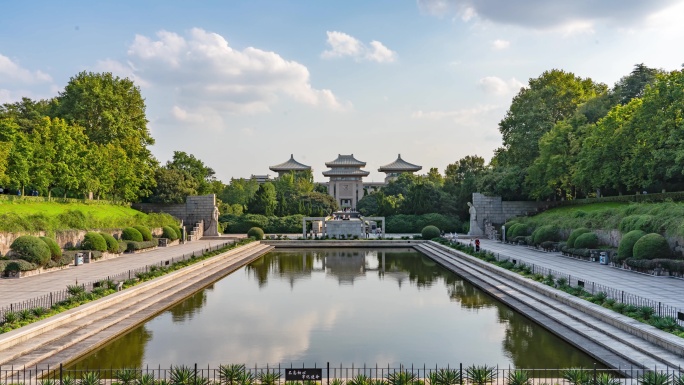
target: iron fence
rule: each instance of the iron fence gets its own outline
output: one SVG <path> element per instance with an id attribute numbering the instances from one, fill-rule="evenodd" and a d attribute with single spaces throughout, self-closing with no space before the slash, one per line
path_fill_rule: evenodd
<path id="1" fill-rule="evenodd" d="M 646 383 L 644 379 L 656 373 L 669 379 L 668 384 L 684 380 L 684 372 L 681 368 L 659 367 L 650 368 L 636 367 L 609 369 L 597 368 L 596 364 L 591 368 L 564 368 L 542 369 L 501 368 L 494 366 L 461 364 L 442 366 L 412 365 L 408 366 L 354 365 L 349 366 L 325 364 L 315 364 L 309 365 L 300 364 L 255 366 L 243 365 L 229 365 L 216 367 L 192 365 L 181 365 L 168 367 L 104 368 L 66 369 L 61 364 L 56 367 L 0 367 L 0 381 L 6 384 L 41 385 L 107 385 L 115 383 L 121 385 L 152 385 L 156 384 L 181 385 L 217 385 L 222 384 L 259 385 L 296 384 L 301 382 L 292 380 L 292 374 L 306 369 L 308 373 L 316 373 L 311 380 L 303 382 L 308 384 L 359 385 L 417 385 L 421 384 L 440 385 L 540 385 L 544 384 L 571 385 L 638 385 Z M 443 374 L 441 379 L 436 374 Z"/>
<path id="2" fill-rule="evenodd" d="M 122 282 L 127 280 L 136 278 L 137 274 L 149 272 L 153 267 L 161 267 L 168 266 L 176 262 L 184 261 L 223 248 L 232 243 L 232 241 L 226 241 L 210 247 L 190 253 L 186 253 L 179 257 L 172 257 L 154 264 L 150 264 L 137 268 L 110 275 L 103 279 L 84 283 L 78 283 L 77 285 L 82 287 L 85 292 L 92 292 L 93 289 L 102 285 L 104 281 Z M 54 291 L 47 294 L 11 304 L 0 308 L 0 320 L 5 321 L 5 315 L 9 312 L 15 313 L 38 308 L 49 309 L 55 304 L 63 301 L 67 299 L 71 296 L 66 288 L 61 290 Z"/>
<path id="3" fill-rule="evenodd" d="M 488 252 L 495 256 L 497 261 L 503 261 L 507 260 L 519 266 L 527 266 L 533 274 L 539 274 L 545 276 L 553 275 L 554 279 L 565 278 L 568 286 L 575 287 L 580 287 L 593 295 L 601 292 L 605 293 L 607 299 L 611 299 L 629 306 L 630 305 L 637 307 L 649 307 L 654 310 L 654 314 L 660 317 L 672 317 L 680 326 L 684 326 L 684 309 L 679 308 L 654 300 L 588 280 L 578 276 L 562 272 L 532 263 L 517 259 L 513 257 L 503 256 L 498 253 L 482 248 L 481 251 Z"/>

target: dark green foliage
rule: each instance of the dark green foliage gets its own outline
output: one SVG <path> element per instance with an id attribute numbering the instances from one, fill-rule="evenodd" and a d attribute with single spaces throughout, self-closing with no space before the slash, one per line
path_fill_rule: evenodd
<path id="1" fill-rule="evenodd" d="M 146 249 L 155 247 L 159 244 L 157 240 L 152 240 L 154 241 L 144 241 L 140 242 L 132 241 L 127 241 L 126 244 L 126 251 L 131 252 Z"/>
<path id="2" fill-rule="evenodd" d="M 534 231 L 532 235 L 534 244 L 539 245 L 544 242 L 555 242 L 559 240 L 559 236 L 558 229 L 554 226 L 550 225 L 546 225 L 538 228 Z"/>
<path id="3" fill-rule="evenodd" d="M 33 270 L 39 267 L 39 266 L 33 263 L 21 259 L 19 260 L 11 260 L 5 265 L 4 271 L 28 271 Z"/>
<path id="4" fill-rule="evenodd" d="M 105 241 L 107 245 L 107 251 L 111 253 L 118 253 L 119 251 L 119 244 L 118 242 L 111 234 L 102 232 L 100 234 L 103 238 Z"/>
<path id="5" fill-rule="evenodd" d="M 247 233 L 248 237 L 253 238 L 256 240 L 262 240 L 264 236 L 264 232 L 261 228 L 257 227 L 253 227 L 249 229 Z"/>
<path id="6" fill-rule="evenodd" d="M 180 226 L 176 225 L 172 225 L 171 227 L 173 228 L 176 233 L 177 237 L 177 239 L 182 239 L 183 232 Z"/>
<path id="7" fill-rule="evenodd" d="M 578 237 L 583 234 L 591 232 L 592 231 L 587 228 L 583 227 L 576 229 L 572 231 L 568 238 L 567 243 L 566 243 L 568 248 L 575 248 L 575 242 L 577 238 Z"/>
<path id="8" fill-rule="evenodd" d="M 48 247 L 50 251 L 51 255 L 51 259 L 54 261 L 58 261 L 61 259 L 62 255 L 62 251 L 56 241 L 51 238 L 47 237 L 40 237 L 40 238 Z"/>
<path id="9" fill-rule="evenodd" d="M 587 249 L 594 249 L 598 247 L 599 241 L 598 236 L 594 233 L 586 233 L 579 235 L 576 239 L 574 244 L 575 248 L 580 249 L 582 248 Z"/>
<path id="10" fill-rule="evenodd" d="M 647 233 L 657 232 L 659 231 L 658 226 L 653 215 L 643 214 L 638 215 L 631 215 L 626 217 L 622 219 L 619 225 L 619 229 L 622 233 L 626 233 L 635 230 L 639 230 L 643 231 Z"/>
<path id="11" fill-rule="evenodd" d="M 507 233 L 506 235 L 507 239 L 515 239 L 516 237 L 523 236 L 527 236 L 528 234 L 528 230 L 527 225 L 520 223 L 515 223 L 517 224 L 513 224 L 510 228 L 507 228 Z"/>
<path id="12" fill-rule="evenodd" d="M 386 233 L 419 233 L 425 226 L 432 225 L 449 232 L 456 232 L 461 230 L 462 225 L 459 219 L 456 217 L 433 213 L 418 215 L 399 214 L 386 217 Z"/>
<path id="13" fill-rule="evenodd" d="M 15 239 L 10 248 L 16 255 L 20 259 L 30 262 L 39 266 L 45 266 L 50 261 L 51 255 L 50 248 L 40 238 L 28 235 L 24 235 Z"/>
<path id="14" fill-rule="evenodd" d="M 619 244 L 617 255 L 618 258 L 617 261 L 625 260 L 625 259 L 633 257 L 633 249 L 636 242 L 646 234 L 643 230 L 632 230 L 623 236 Z"/>
<path id="15" fill-rule="evenodd" d="M 639 259 L 669 258 L 673 255 L 669 245 L 664 237 L 659 234 L 652 233 L 643 236 L 634 244 L 633 253 L 634 258 Z"/>
<path id="16" fill-rule="evenodd" d="M 652 270 L 659 267 L 664 269 L 670 272 L 675 273 L 684 274 L 684 260 L 662 259 L 640 259 L 630 258 L 625 260 L 625 263 L 630 267 L 646 271 Z"/>
<path id="17" fill-rule="evenodd" d="M 162 229 L 162 237 L 170 240 L 173 241 L 178 239 L 177 231 L 173 228 L 170 226 L 164 226 Z"/>
<path id="18" fill-rule="evenodd" d="M 145 241 L 152 241 L 153 237 L 151 232 L 149 228 L 145 226 L 139 225 L 137 225 L 132 227 L 139 231 L 142 236 L 144 242 Z"/>
<path id="19" fill-rule="evenodd" d="M 424 227 L 421 232 L 421 235 L 423 239 L 431 239 L 440 237 L 441 234 L 439 229 L 435 226 L 430 225 Z"/>
<path id="20" fill-rule="evenodd" d="M 107 243 L 105 239 L 100 233 L 93 232 L 86 233 L 82 242 L 81 243 L 81 249 L 86 250 L 107 251 L 108 247 Z"/>
<path id="21" fill-rule="evenodd" d="M 143 237 L 141 233 L 136 229 L 132 227 L 127 227 L 122 230 L 122 232 L 121 239 L 124 240 L 128 241 L 141 242 L 143 241 Z"/>

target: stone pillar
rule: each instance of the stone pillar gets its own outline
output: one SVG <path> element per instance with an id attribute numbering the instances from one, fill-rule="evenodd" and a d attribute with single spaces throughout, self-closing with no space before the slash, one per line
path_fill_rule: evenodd
<path id="1" fill-rule="evenodd" d="M 303 236 L 306 240 L 306 218 L 303 218 L 302 221 L 302 227 L 303 225 L 302 230 L 303 228 L 302 233 Z"/>

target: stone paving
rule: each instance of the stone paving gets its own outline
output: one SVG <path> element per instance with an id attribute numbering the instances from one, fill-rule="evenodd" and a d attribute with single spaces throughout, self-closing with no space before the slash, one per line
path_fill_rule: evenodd
<path id="1" fill-rule="evenodd" d="M 653 276 L 624 270 L 594 262 L 580 260 L 564 256 L 557 252 L 546 252 L 522 246 L 516 246 L 481 238 L 481 248 L 504 256 L 551 269 L 567 274 L 572 275 L 573 279 L 578 278 L 620 290 L 671 306 L 684 310 L 684 279 Z M 461 240 L 462 243 L 468 243 L 468 240 Z"/>
<path id="2" fill-rule="evenodd" d="M 71 266 L 66 269 L 48 272 L 33 276 L 16 279 L 0 279 L 0 309 L 13 303 L 20 302 L 48 294 L 55 291 L 64 290 L 67 286 L 77 283 L 85 283 L 105 279 L 109 276 L 125 272 L 130 269 L 134 269 L 161 262 L 173 258 L 178 258 L 185 254 L 189 254 L 232 241 L 229 239 L 212 239 L 195 241 L 171 247 L 161 247 L 151 251 L 135 254 L 123 254 L 119 257 L 77 266 Z"/>

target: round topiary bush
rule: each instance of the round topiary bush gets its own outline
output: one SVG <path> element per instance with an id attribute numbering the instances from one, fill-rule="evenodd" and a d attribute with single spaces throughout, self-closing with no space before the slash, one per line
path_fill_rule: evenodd
<path id="1" fill-rule="evenodd" d="M 555 226 L 551 225 L 545 225 L 538 228 L 534 231 L 532 235 L 533 239 L 533 243 L 536 245 L 540 245 L 544 242 L 555 242 L 559 240 L 559 235 L 558 230 Z"/>
<path id="2" fill-rule="evenodd" d="M 521 223 L 514 223 L 508 230 L 507 228 L 507 233 L 506 235 L 507 239 L 515 239 L 516 237 L 528 235 L 528 231 L 527 226 Z"/>
<path id="3" fill-rule="evenodd" d="M 632 230 L 623 236 L 619 244 L 618 250 L 617 252 L 618 260 L 622 260 L 633 257 L 633 252 L 634 246 L 639 239 L 646 235 L 645 231 L 637 230 Z"/>
<path id="4" fill-rule="evenodd" d="M 85 235 L 80 247 L 84 250 L 107 251 L 107 243 L 103 236 L 98 233 L 94 232 L 89 232 L 85 234 Z"/>
<path id="5" fill-rule="evenodd" d="M 262 229 L 258 227 L 253 227 L 248 230 L 247 234 L 248 236 L 257 240 L 262 240 L 264 236 L 264 233 Z"/>
<path id="6" fill-rule="evenodd" d="M 107 251 L 111 253 L 118 253 L 119 251 L 119 244 L 118 242 L 111 234 L 107 233 L 100 233 L 100 234 L 104 239 L 106 243 L 107 247 Z"/>
<path id="7" fill-rule="evenodd" d="M 589 232 L 591 233 L 586 233 L 579 235 L 576 239 L 574 243 L 574 248 L 579 249 L 592 249 L 597 248 L 599 243 L 598 237 L 595 233 Z"/>
<path id="8" fill-rule="evenodd" d="M 177 237 L 177 239 L 182 239 L 183 232 L 180 226 L 173 226 L 174 231 L 175 230 Z"/>
<path id="9" fill-rule="evenodd" d="M 669 245 L 664 237 L 656 233 L 651 233 L 643 236 L 634 244 L 633 253 L 633 257 L 637 259 L 671 258 L 672 252 Z"/>
<path id="10" fill-rule="evenodd" d="M 575 248 L 575 242 L 577 238 L 578 237 L 583 234 L 592 232 L 587 228 L 583 227 L 575 229 L 571 232 L 570 236 L 569 236 L 566 244 L 568 248 Z"/>
<path id="11" fill-rule="evenodd" d="M 50 261 L 51 253 L 49 248 L 46 243 L 37 237 L 28 235 L 17 237 L 9 248 L 16 254 L 18 258 L 37 265 L 40 266 L 45 266 Z"/>
<path id="12" fill-rule="evenodd" d="M 432 225 L 428 225 L 423 228 L 421 232 L 422 239 L 429 240 L 440 237 L 441 233 L 438 227 Z"/>
<path id="13" fill-rule="evenodd" d="M 139 231 L 142 236 L 144 242 L 145 241 L 152 241 L 153 237 L 151 232 L 149 228 L 145 226 L 139 225 L 137 225 L 132 227 Z"/>
<path id="14" fill-rule="evenodd" d="M 61 259 L 62 255 L 62 251 L 56 241 L 51 238 L 47 237 L 40 237 L 40 238 L 48 247 L 50 251 L 52 261 L 58 261 Z"/>
<path id="15" fill-rule="evenodd" d="M 143 237 L 141 233 L 136 229 L 132 227 L 127 227 L 122 230 L 121 240 L 122 239 L 123 240 L 130 241 L 141 242 L 143 241 Z"/>
<path id="16" fill-rule="evenodd" d="M 162 237 L 170 240 L 173 241 L 178 239 L 178 236 L 176 230 L 170 226 L 164 226 L 162 229 Z"/>

